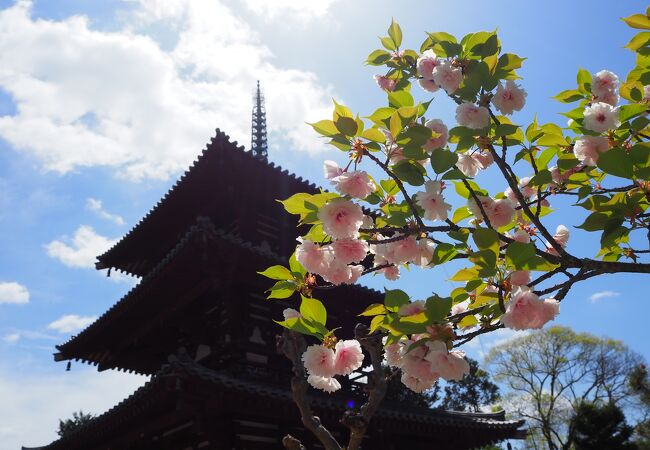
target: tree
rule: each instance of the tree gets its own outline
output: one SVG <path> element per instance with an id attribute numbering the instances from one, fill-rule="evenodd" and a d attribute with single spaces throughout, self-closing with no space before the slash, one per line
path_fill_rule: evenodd
<path id="1" fill-rule="evenodd" d="M 369 54 L 366 64 L 386 69 L 374 79 L 386 95 L 386 104 L 362 118 L 345 105 L 335 102 L 332 118 L 309 124 L 345 155 L 346 163 L 325 162 L 325 173 L 334 191 L 315 194 L 299 193 L 281 201 L 288 213 L 298 215 L 303 236 L 287 266 L 275 265 L 261 273 L 276 282 L 269 288 L 269 299 L 295 299 L 297 309 L 286 309 L 279 349 L 293 362 L 293 395 L 305 425 L 327 449 L 357 450 L 372 417 L 386 393 L 387 378 L 394 376 L 382 362 L 384 353 L 389 365 L 400 370 L 402 384 L 417 393 L 431 388 L 437 379 L 458 380 L 470 370 L 458 347 L 476 337 L 504 327 L 517 330 L 540 328 L 559 314 L 559 306 L 576 284 L 608 273 L 650 273 L 648 231 L 650 224 L 650 120 L 646 117 L 650 100 L 650 43 L 647 30 L 633 36 L 627 47 L 636 54 L 636 64 L 622 83 L 613 72 L 578 70 L 576 88 L 561 91 L 555 98 L 562 103 L 578 103 L 562 114 L 571 120 L 568 125 L 513 122 L 509 116 L 525 107 L 526 92 L 515 81 L 525 58 L 504 51 L 496 32 L 472 32 L 461 39 L 444 32 L 429 33 L 417 50 L 402 47 L 402 29 L 393 20 L 380 48 Z M 387 290 L 384 302 L 358 312 L 371 322 L 357 326 L 352 340 L 337 340 L 336 331 L 327 328 L 327 307 L 316 298 L 319 290 L 357 281 L 363 275 L 381 275 L 395 281 L 402 267 L 419 266 L 425 269 L 463 265 L 450 279 L 460 285 L 451 291 L 417 301 L 400 289 Z M 366 356 L 373 370 L 368 379 L 368 402 L 358 410 L 347 412 L 342 422 L 351 429 L 348 445 L 341 444 L 314 417 L 305 394 L 310 386 L 332 393 L 341 387 L 337 378 L 362 367 Z M 546 216 L 553 213 L 548 202 L 559 197 L 571 198 L 588 216 L 578 229 L 600 235 L 591 257 L 578 257 L 569 244 L 569 229 L 561 224 L 554 233 L 548 229 Z M 433 99 L 416 102 L 411 85 L 426 95 L 435 91 L 456 104 L 456 125 L 450 128 L 428 111 Z M 481 173 L 491 171 L 503 182 L 503 191 L 490 193 L 480 182 Z M 650 11 L 623 19 L 631 28 L 650 30 Z M 298 449 L 302 444 L 288 436 L 284 446 Z M 611 394 L 603 386 L 598 393 L 611 398 Z M 576 216 L 564 210 L 566 219 Z"/>
<path id="2" fill-rule="evenodd" d="M 637 436 L 636 443 L 640 450 L 650 450 L 650 379 L 646 366 L 642 364 L 634 368 L 629 378 L 629 382 L 632 392 L 639 400 L 642 410 L 642 417 L 636 426 L 636 432 Z"/>
<path id="3" fill-rule="evenodd" d="M 442 408 L 453 410 L 479 412 L 482 407 L 492 404 L 499 399 L 499 387 L 491 381 L 488 373 L 478 367 L 478 362 L 472 358 L 467 358 L 470 367 L 469 374 L 457 381 L 451 381 L 446 384 L 444 390 L 445 394 L 441 404 Z"/>
<path id="4" fill-rule="evenodd" d="M 94 417 L 94 415 L 85 413 L 81 410 L 78 412 L 73 412 L 72 418 L 69 418 L 64 421 L 60 419 L 59 422 L 59 428 L 57 432 L 60 437 L 64 437 L 79 427 L 84 425 L 90 422 Z"/>
<path id="5" fill-rule="evenodd" d="M 630 440 L 634 429 L 626 423 L 623 411 L 613 403 L 607 403 L 602 405 L 590 403 L 581 403 L 577 408 L 570 427 L 574 430 L 574 450 L 636 450 L 637 448 Z"/>
<path id="6" fill-rule="evenodd" d="M 508 390 L 509 397 L 518 414 L 528 419 L 530 426 L 539 430 L 539 434 L 531 433 L 532 439 L 539 435 L 550 450 L 568 450 L 574 445 L 576 437 L 575 423 L 571 423 L 571 418 L 579 414 L 580 405 L 601 403 L 616 405 L 625 403 L 629 394 L 628 377 L 632 369 L 639 364 L 641 358 L 620 342 L 609 339 L 596 337 L 586 333 L 576 333 L 567 328 L 555 326 L 520 337 L 493 348 L 488 355 L 487 360 L 497 379 L 503 382 Z"/>

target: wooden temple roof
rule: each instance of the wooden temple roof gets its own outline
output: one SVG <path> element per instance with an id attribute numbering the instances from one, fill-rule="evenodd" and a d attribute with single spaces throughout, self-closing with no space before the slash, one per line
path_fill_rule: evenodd
<path id="1" fill-rule="evenodd" d="M 310 443 L 310 434 L 299 426 L 299 418 L 289 390 L 244 379 L 202 367 L 182 352 L 169 357 L 168 363 L 148 382 L 129 397 L 105 413 L 40 450 L 135 450 L 185 448 L 180 445 L 196 445 L 192 448 L 228 448 L 279 449 L 281 437 L 288 432 Z M 521 439 L 523 420 L 513 421 L 505 420 L 503 411 L 496 413 L 468 413 L 386 405 L 376 415 L 364 448 L 376 450 L 418 450 L 422 449 L 453 450 L 471 449 L 506 439 Z M 342 437 L 346 433 L 336 425 L 346 407 L 346 399 L 310 390 L 314 410 L 324 423 Z M 241 447 L 242 443 L 222 441 L 227 433 L 235 439 L 251 440 L 252 444 Z M 189 444 L 183 440 L 194 439 Z"/>
<path id="2" fill-rule="evenodd" d="M 274 164 L 256 158 L 235 142 L 231 142 L 228 135 L 217 129 L 216 134 L 194 163 L 153 208 L 119 241 L 110 249 L 98 257 L 97 269 L 112 268 L 138 276 L 145 276 L 167 253 L 192 223 L 197 215 L 210 217 L 218 228 L 228 231 L 234 230 L 248 241 L 257 242 L 265 221 L 278 221 L 279 230 L 269 231 L 274 234 L 282 233 L 279 255 L 289 256 L 295 246 L 295 219 L 285 213 L 276 199 L 284 199 L 297 192 L 318 193 L 317 187 Z M 232 216 L 246 217 L 245 223 L 232 223 Z"/>
<path id="3" fill-rule="evenodd" d="M 203 217 L 190 227 L 174 248 L 132 289 L 120 300 L 80 333 L 56 348 L 55 361 L 75 360 L 97 365 L 100 371 L 113 368 L 144 374 L 153 374 L 161 365 L 169 353 L 176 350 L 183 337 L 207 328 L 210 312 L 227 305 L 217 303 L 213 296 L 201 298 L 202 291 L 222 292 L 222 300 L 237 303 L 255 300 L 246 296 L 253 290 L 272 310 L 272 318 L 281 319 L 282 309 L 291 305 L 291 301 L 265 300 L 262 294 L 268 283 L 266 279 L 256 274 L 270 265 L 287 262 L 284 258 L 262 246 L 257 246 L 216 228 L 208 218 Z M 322 291 L 316 295 L 323 301 L 332 300 L 330 310 L 331 326 L 344 326 L 346 330 L 352 330 L 354 326 L 355 312 L 373 303 L 382 302 L 383 293 L 357 285 L 339 287 L 336 291 Z"/>

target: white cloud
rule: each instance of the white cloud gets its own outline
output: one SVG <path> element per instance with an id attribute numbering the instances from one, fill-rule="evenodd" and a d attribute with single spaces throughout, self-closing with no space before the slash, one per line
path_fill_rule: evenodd
<path id="1" fill-rule="evenodd" d="M 29 302 L 30 295 L 28 289 L 24 286 L 16 282 L 0 282 L 0 304 L 6 303 L 11 304 L 25 304 Z"/>
<path id="2" fill-rule="evenodd" d="M 52 241 L 45 246 L 48 255 L 53 258 L 57 259 L 67 266 L 78 268 L 93 268 L 97 256 L 103 253 L 115 244 L 116 240 L 112 240 L 97 234 L 91 226 L 82 225 L 76 230 L 72 239 L 67 238 Z"/>
<path id="3" fill-rule="evenodd" d="M 88 198 L 86 202 L 86 208 L 91 211 L 95 213 L 100 217 L 109 221 L 113 222 L 118 225 L 124 225 L 125 223 L 124 219 L 119 215 L 114 214 L 110 213 L 103 208 L 102 201 L 94 198 Z"/>
<path id="4" fill-rule="evenodd" d="M 22 446 L 33 447 L 47 444 L 57 439 L 58 420 L 71 417 L 72 413 L 81 409 L 85 412 L 97 414 L 104 412 L 125 398 L 146 381 L 145 377 L 113 371 L 99 372 L 76 364 L 71 372 L 64 372 L 54 375 L 33 375 L 17 374 L 11 370 L 0 370 L 0 397 L 9 407 L 0 409 L 0 450 L 16 450 Z"/>
<path id="5" fill-rule="evenodd" d="M 31 18 L 31 2 L 22 1 L 0 12 L 0 86 L 11 94 L 16 103 L 17 115 L 0 117 L 0 136 L 16 148 L 35 156 L 45 169 L 63 173 L 89 166 L 107 166 L 129 179 L 164 178 L 187 167 L 218 125 L 241 143 L 249 143 L 251 96 L 256 79 L 261 79 L 266 92 L 270 132 L 285 137 L 295 150 L 311 152 L 326 148 L 305 123 L 329 115 L 331 88 L 322 86 L 314 73 L 280 67 L 274 62 L 272 53 L 255 30 L 222 1 L 196 2 L 185 0 L 140 0 L 124 17 L 124 28 L 113 32 L 93 30 L 86 18 L 77 16 L 58 21 Z M 310 9 L 285 0 L 282 6 L 300 13 Z M 319 0 L 321 9 L 332 1 Z"/>
<path id="6" fill-rule="evenodd" d="M 595 303 L 596 302 L 603 299 L 607 298 L 618 297 L 621 295 L 620 293 L 615 291 L 606 290 L 604 291 L 600 291 L 593 294 L 589 297 L 590 301 Z"/>
<path id="7" fill-rule="evenodd" d="M 266 19 L 287 18 L 292 18 L 297 21 L 310 20 L 323 17 L 328 14 L 330 8 L 337 0 L 312 0 L 308 1 L 302 0 L 243 0 L 243 3 L 252 11 Z"/>
<path id="8" fill-rule="evenodd" d="M 9 333 L 11 334 L 4 335 L 2 338 L 3 341 L 9 344 L 15 344 L 20 338 L 20 333 Z"/>
<path id="9" fill-rule="evenodd" d="M 96 320 L 97 316 L 81 316 L 74 314 L 69 315 L 64 315 L 49 324 L 48 329 L 56 330 L 60 333 L 71 333 L 85 328 Z"/>

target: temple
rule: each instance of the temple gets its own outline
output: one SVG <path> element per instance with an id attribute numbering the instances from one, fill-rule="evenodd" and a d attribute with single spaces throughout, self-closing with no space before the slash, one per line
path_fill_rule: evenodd
<path id="1" fill-rule="evenodd" d="M 122 271 L 141 278 L 139 284 L 82 332 L 56 348 L 55 361 L 80 361 L 97 366 L 98 371 L 113 369 L 150 375 L 149 381 L 121 403 L 41 450 L 101 450 L 280 449 L 282 437 L 289 433 L 301 439 L 308 449 L 322 448 L 302 425 L 290 391 L 291 372 L 288 360 L 276 352 L 275 337 L 281 330 L 272 320 L 279 319 L 291 300 L 266 300 L 264 293 L 269 281 L 255 273 L 277 263 L 285 263 L 295 247 L 296 222 L 277 201 L 298 192 L 318 192 L 317 187 L 267 161 L 265 129 L 260 152 L 246 151 L 220 130 L 192 166 L 146 216 L 112 248 L 98 257 L 97 268 Z M 470 449 L 521 436 L 523 421 L 506 421 L 503 413 L 463 413 L 416 407 L 387 397 L 371 425 L 362 448 L 375 450 Z M 311 390 L 310 399 L 318 416 L 343 442 L 348 433 L 338 422 L 345 410 L 360 405 L 363 400 L 363 373 L 341 380 L 343 388 L 333 395 Z M 318 297 L 327 304 L 332 325 L 352 330 L 356 314 L 366 306 L 384 301 L 381 293 L 355 284 L 327 291 Z"/>

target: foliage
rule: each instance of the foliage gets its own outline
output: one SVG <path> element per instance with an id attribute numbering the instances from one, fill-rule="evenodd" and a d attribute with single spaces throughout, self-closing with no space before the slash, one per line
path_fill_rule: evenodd
<path id="1" fill-rule="evenodd" d="M 587 403 L 581 403 L 577 408 L 571 423 L 575 435 L 574 440 L 574 450 L 636 450 L 636 446 L 630 440 L 634 429 L 625 422 L 625 417 L 621 409 L 613 403 L 608 403 L 603 405 Z"/>
<path id="2" fill-rule="evenodd" d="M 417 393 L 432 387 L 437 379 L 457 380 L 470 371 L 463 353 L 453 349 L 485 333 L 505 327 L 517 330 L 540 328 L 559 314 L 559 305 L 575 284 L 607 273 L 650 273 L 650 263 L 642 261 L 650 252 L 650 122 L 650 10 L 624 19 L 627 25 L 638 30 L 626 47 L 636 55 L 636 65 L 622 81 L 610 71 L 577 70 L 576 86 L 563 90 L 555 97 L 566 109 L 567 124 L 512 121 L 511 116 L 525 107 L 526 91 L 517 84 L 524 58 L 505 50 L 496 31 L 480 31 L 457 38 L 446 32 L 430 32 L 416 50 L 404 47 L 401 27 L 393 20 L 378 49 L 371 52 L 365 63 L 384 72 L 374 78 L 386 96 L 384 105 L 362 116 L 349 107 L 335 101 L 332 116 L 309 125 L 344 155 L 345 163 L 325 162 L 325 175 L 336 192 L 299 193 L 281 201 L 287 212 L 298 216 L 303 236 L 287 266 L 276 265 L 261 273 L 275 282 L 268 290 L 269 299 L 299 299 L 298 310 L 285 310 L 285 320 L 277 322 L 291 333 L 311 336 L 327 349 L 336 349 L 336 331 L 327 327 L 327 305 L 314 298 L 319 290 L 356 282 L 361 276 L 384 276 L 391 281 L 398 278 L 401 269 L 416 266 L 430 270 L 445 265 L 464 265 L 450 277 L 456 288 L 418 300 L 397 289 L 386 289 L 384 301 L 357 313 L 370 325 L 357 339 L 383 342 L 389 365 L 402 371 L 402 382 Z M 571 381 L 575 369 L 591 384 L 587 394 L 569 394 L 566 387 L 548 393 L 535 387 L 541 426 L 549 443 L 564 439 L 551 436 L 558 411 L 557 399 L 570 395 L 569 409 L 579 401 L 600 398 L 617 401 L 623 385 L 607 383 L 620 378 L 621 356 L 630 354 L 621 344 L 557 329 L 525 338 L 523 344 L 539 346 L 530 353 L 547 349 L 537 337 L 545 335 L 556 349 L 535 364 L 552 360 L 567 371 L 556 374 Z M 569 244 L 570 229 L 561 224 L 553 234 L 544 222 L 555 212 L 549 200 L 567 196 L 587 219 L 576 227 L 599 238 L 590 258 L 577 257 Z M 312 349 L 325 357 L 293 372 L 308 374 L 311 385 L 332 393 L 340 385 L 335 378 L 357 368 L 326 359 L 339 357 L 332 351 Z M 449 127 L 435 117 L 433 97 L 420 101 L 414 90 L 422 88 L 425 96 L 435 91 L 456 104 L 456 123 Z M 374 368 L 364 425 L 385 392 L 386 376 L 377 354 L 370 354 Z M 502 191 L 492 192 L 479 184 L 484 170 L 502 181 Z M 359 448 L 362 430 L 352 426 L 349 450 Z M 318 427 L 319 439 L 326 448 L 342 448 Z M 574 211 L 561 211 L 568 220 L 580 215 Z M 603 379 L 595 379 L 585 368 L 594 368 Z M 522 360 L 535 361 L 526 351 L 521 351 Z M 299 365 L 300 358 L 289 352 L 290 359 Z M 523 390 L 525 379 L 511 386 Z"/>
<path id="3" fill-rule="evenodd" d="M 60 437 L 64 437 L 78 428 L 90 422 L 94 417 L 94 415 L 85 413 L 81 410 L 78 412 L 73 412 L 72 418 L 69 418 L 64 421 L 59 419 L 59 428 L 57 433 Z"/>
<path id="4" fill-rule="evenodd" d="M 637 438 L 635 442 L 640 450 L 646 450 L 650 449 L 650 418 L 647 416 L 650 416 L 650 378 L 648 375 L 647 367 L 644 365 L 640 365 L 634 368 L 629 378 L 629 383 L 633 394 L 638 398 L 641 403 L 643 411 L 643 418 L 636 426 L 636 430 Z"/>
<path id="5" fill-rule="evenodd" d="M 497 380 L 503 381 L 508 391 L 510 403 L 516 408 L 516 412 L 527 419 L 530 426 L 539 430 L 538 434 L 532 433 L 533 438 L 540 435 L 549 449 L 569 449 L 574 442 L 575 431 L 570 422 L 580 404 L 602 403 L 620 405 L 625 403 L 630 392 L 627 383 L 630 371 L 640 363 L 640 357 L 631 351 L 621 342 L 584 333 L 577 333 L 567 328 L 555 326 L 514 339 L 492 349 L 487 358 Z"/>
<path id="6" fill-rule="evenodd" d="M 479 412 L 481 408 L 495 403 L 499 398 L 499 389 L 497 385 L 492 382 L 487 372 L 479 368 L 477 361 L 467 357 L 470 367 L 469 374 L 457 381 L 450 381 L 446 383 L 444 390 L 445 394 L 440 405 L 442 408 L 451 410 Z"/>

